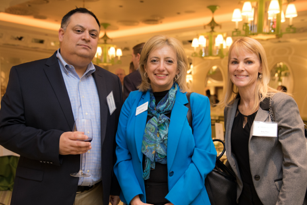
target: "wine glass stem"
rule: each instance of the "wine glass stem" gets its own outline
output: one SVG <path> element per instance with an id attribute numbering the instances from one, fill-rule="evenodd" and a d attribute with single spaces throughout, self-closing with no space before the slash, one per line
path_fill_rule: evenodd
<path id="1" fill-rule="evenodd" d="M 83 173 L 82 167 L 83 155 L 84 154 L 80 154 L 80 172 Z"/>
<path id="2" fill-rule="evenodd" d="M 83 153 L 84 157 L 85 165 L 86 163 L 86 153 L 87 152 Z M 87 170 L 84 170 L 84 174 L 86 171 Z M 85 166 L 86 168 L 86 165 Z"/>

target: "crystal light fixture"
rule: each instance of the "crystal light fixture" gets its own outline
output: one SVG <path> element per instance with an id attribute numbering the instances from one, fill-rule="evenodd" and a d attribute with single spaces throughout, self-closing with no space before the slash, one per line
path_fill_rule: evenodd
<path id="1" fill-rule="evenodd" d="M 96 53 L 94 58 L 93 61 L 95 63 L 98 65 L 105 65 L 103 66 L 109 65 L 120 64 L 121 62 L 120 58 L 122 55 L 122 50 L 119 48 L 116 49 L 116 45 L 106 43 L 106 42 L 111 39 L 107 36 L 106 31 L 107 27 L 111 25 L 107 23 L 101 23 L 101 25 L 105 30 L 104 36 L 101 38 L 103 41 L 103 43 L 98 43 L 98 45 Z M 117 61 L 116 59 L 117 56 Z"/>
<path id="2" fill-rule="evenodd" d="M 225 39 L 226 35 L 225 33 L 217 32 L 214 31 L 214 27 L 221 26 L 215 22 L 213 13 L 214 14 L 215 10 L 219 8 L 219 7 L 215 5 L 211 5 L 211 6 L 206 7 L 211 10 L 212 14 L 212 18 L 210 23 L 206 25 L 211 28 L 211 32 L 204 33 L 198 36 L 198 38 L 194 38 L 191 45 L 194 49 L 194 52 L 192 53 L 192 57 L 199 57 L 212 59 L 219 58 L 223 58 L 225 55 L 225 53 L 232 43 L 232 41 L 231 37 L 226 37 Z M 199 51 L 198 47 L 200 47 Z"/>
<path id="3" fill-rule="evenodd" d="M 263 39 L 278 38 L 287 33 L 295 33 L 296 31 L 292 24 L 292 19 L 297 16 L 295 5 L 291 3 L 287 5 L 286 14 L 285 16 L 282 10 L 282 0 L 254 0 L 245 2 L 242 8 L 242 13 L 240 9 L 235 9 L 233 13 L 232 21 L 236 22 L 236 26 L 234 31 L 232 33 L 232 37 L 241 36 L 249 36 L 258 39 Z M 281 27 L 281 23 L 285 21 L 285 17 L 290 19 L 289 24 L 285 32 L 282 32 Z M 242 31 L 238 29 L 238 23 L 243 20 L 244 22 Z"/>

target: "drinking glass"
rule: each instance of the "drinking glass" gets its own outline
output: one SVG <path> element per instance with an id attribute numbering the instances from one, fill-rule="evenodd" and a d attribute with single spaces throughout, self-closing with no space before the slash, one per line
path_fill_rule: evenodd
<path id="1" fill-rule="evenodd" d="M 87 142 L 91 142 L 93 137 L 93 133 L 91 120 L 89 119 L 77 119 L 74 124 L 73 131 L 77 131 L 84 132 L 84 134 L 89 138 L 85 141 Z M 83 156 L 86 161 L 86 153 L 82 154 L 80 154 L 80 168 L 79 172 L 70 174 L 71 176 L 76 177 L 87 177 L 91 176 L 90 174 L 86 173 L 82 170 L 82 164 Z"/>

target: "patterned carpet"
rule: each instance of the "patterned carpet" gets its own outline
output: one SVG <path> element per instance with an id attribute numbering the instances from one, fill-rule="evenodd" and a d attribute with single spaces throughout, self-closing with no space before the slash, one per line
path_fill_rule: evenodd
<path id="1" fill-rule="evenodd" d="M 0 205 L 10 205 L 11 197 L 12 192 L 10 191 L 0 191 Z M 121 202 L 117 205 L 123 205 L 123 203 Z"/>
<path id="2" fill-rule="evenodd" d="M 10 191 L 0 191 L 0 205 L 10 205 L 11 197 L 12 192 Z"/>

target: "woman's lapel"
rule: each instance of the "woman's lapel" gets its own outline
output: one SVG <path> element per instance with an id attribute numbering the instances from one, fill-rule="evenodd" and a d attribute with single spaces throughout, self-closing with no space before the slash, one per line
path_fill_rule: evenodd
<path id="1" fill-rule="evenodd" d="M 227 156 L 230 156 L 228 160 L 231 164 L 233 168 L 235 167 L 234 171 L 237 173 L 239 173 L 239 171 L 236 165 L 236 161 L 232 153 L 231 146 L 231 133 L 233 125 L 234 120 L 236 113 L 238 105 L 239 99 L 235 99 L 233 103 L 229 108 L 227 113 L 225 114 L 228 115 L 224 117 L 228 118 L 226 120 L 226 132 L 227 136 L 225 136 L 226 146 L 226 150 L 229 155 Z"/>
<path id="2" fill-rule="evenodd" d="M 174 106 L 171 113 L 170 124 L 168 134 L 167 158 L 168 169 L 170 169 L 174 160 L 176 152 L 180 138 L 185 136 L 181 136 L 183 126 L 187 118 L 187 116 L 188 108 L 184 105 L 188 103 L 188 101 L 185 93 L 180 92 L 180 89 L 178 89 L 176 94 L 176 98 Z"/>
<path id="3" fill-rule="evenodd" d="M 269 121 L 270 117 L 269 116 L 269 111 L 264 108 L 260 105 L 260 106 L 255 117 L 254 122 L 256 121 L 261 122 L 265 122 Z M 250 132 L 249 143 L 253 135 L 254 124 L 253 122 Z"/>
<path id="4" fill-rule="evenodd" d="M 226 144 L 226 148 L 227 152 L 231 153 L 231 132 L 233 125 L 234 120 L 236 113 L 238 105 L 239 100 L 238 98 L 234 100 L 233 104 L 229 107 L 228 112 L 226 118 L 227 116 L 226 123 L 226 129 L 227 136 L 225 136 L 225 140 L 229 142 L 227 143 Z"/>
<path id="5" fill-rule="evenodd" d="M 269 120 L 269 116 L 270 102 L 270 98 L 268 97 L 266 98 L 262 101 L 260 102 L 260 106 L 257 113 L 255 117 L 255 120 L 253 121 L 259 121 L 264 122 Z"/>
<path id="6" fill-rule="evenodd" d="M 141 150 L 143 137 L 145 129 L 147 118 L 148 112 L 148 108 L 143 112 L 135 116 L 135 144 L 140 162 L 142 161 L 142 154 Z M 139 101 L 136 106 L 136 110 L 139 109 L 137 108 L 147 102 L 148 104 L 150 100 L 150 93 L 148 90 L 146 93 L 142 94 L 142 95 Z"/>

